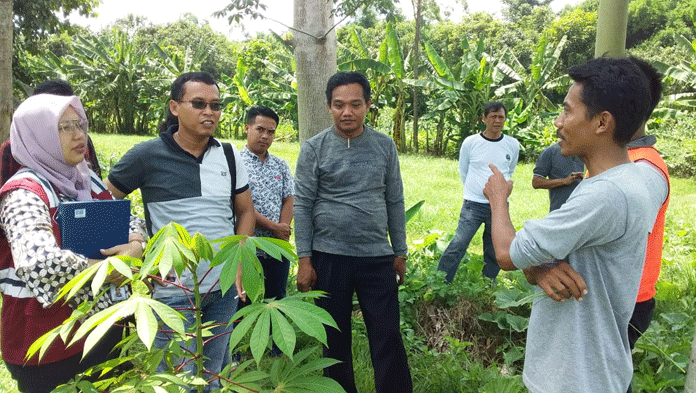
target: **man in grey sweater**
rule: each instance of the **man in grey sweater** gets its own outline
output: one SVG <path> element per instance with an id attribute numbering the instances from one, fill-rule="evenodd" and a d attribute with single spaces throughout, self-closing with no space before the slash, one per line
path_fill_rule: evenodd
<path id="1" fill-rule="evenodd" d="M 370 104 L 370 86 L 366 78 L 358 72 L 339 72 L 328 80 L 326 92 L 328 108 L 334 120 L 334 125 L 304 143 L 299 154 L 296 171 L 296 192 L 294 208 L 295 236 L 299 265 L 297 277 L 298 291 L 305 292 L 313 289 L 327 292 L 327 296 L 316 300 L 316 304 L 328 311 L 340 329 L 329 328 L 324 356 L 342 361 L 324 370 L 324 375 L 335 380 L 348 392 L 357 392 L 354 380 L 351 345 L 352 297 L 356 293 L 367 329 L 375 375 L 375 385 L 377 393 L 390 392 L 408 393 L 412 391 L 411 377 L 399 327 L 398 284 L 403 283 L 407 250 L 405 235 L 405 218 L 403 190 L 396 147 L 391 138 L 364 125 L 364 119 Z"/>

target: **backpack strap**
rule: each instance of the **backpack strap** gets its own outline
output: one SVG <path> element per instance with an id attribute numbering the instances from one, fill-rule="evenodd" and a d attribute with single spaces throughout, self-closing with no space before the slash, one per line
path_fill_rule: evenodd
<path id="1" fill-rule="evenodd" d="M 234 206 L 234 201 L 236 194 L 236 162 L 234 153 L 233 148 L 231 144 L 226 142 L 221 142 L 223 149 L 226 158 L 231 179 L 231 185 L 230 204 L 232 209 L 233 217 L 233 225 L 236 226 L 236 218 Z"/>

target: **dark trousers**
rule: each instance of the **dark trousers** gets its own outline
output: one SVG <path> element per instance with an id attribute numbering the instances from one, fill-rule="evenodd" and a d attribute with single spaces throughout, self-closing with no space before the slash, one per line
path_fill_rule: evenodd
<path id="1" fill-rule="evenodd" d="M 262 266 L 264 274 L 265 293 L 264 298 L 270 298 L 281 299 L 286 296 L 287 284 L 290 264 L 289 260 L 283 257 L 281 261 L 268 256 L 259 257 L 259 260 Z"/>
<path id="2" fill-rule="evenodd" d="M 121 340 L 123 329 L 118 327 L 113 327 L 81 362 L 82 353 L 60 361 L 32 366 L 26 366 L 9 363 L 4 363 L 13 378 L 17 381 L 19 391 L 25 393 L 48 393 L 58 386 L 66 383 L 78 374 L 93 366 L 114 358 L 118 355 L 118 351 L 112 351 L 115 345 Z M 97 377 L 93 376 L 90 380 L 95 381 Z"/>
<path id="3" fill-rule="evenodd" d="M 652 319 L 655 306 L 655 300 L 653 298 L 646 301 L 636 303 L 632 316 L 629 322 L 628 333 L 629 342 L 631 350 L 633 350 L 637 341 L 647 329 Z"/>
<path id="4" fill-rule="evenodd" d="M 312 263 L 317 275 L 317 280 L 314 289 L 327 292 L 328 296 L 315 300 L 316 304 L 326 310 L 335 320 L 340 330 L 327 327 L 327 339 L 328 347 L 324 347 L 324 356 L 342 361 L 324 370 L 324 375 L 335 380 L 349 393 L 357 392 L 354 379 L 352 355 L 352 334 L 351 323 L 353 307 L 352 302 L 354 291 L 357 296 L 366 327 L 374 371 L 376 393 L 407 393 L 412 392 L 411 376 L 399 326 L 398 288 L 393 264 L 394 256 L 374 257 L 349 257 L 313 251 Z"/>
<path id="5" fill-rule="evenodd" d="M 654 298 L 645 301 L 636 303 L 632 316 L 629 322 L 628 331 L 628 336 L 630 349 L 633 350 L 637 341 L 647 329 L 653 317 L 655 302 Z M 632 388 L 630 384 L 627 393 L 632 393 Z"/>

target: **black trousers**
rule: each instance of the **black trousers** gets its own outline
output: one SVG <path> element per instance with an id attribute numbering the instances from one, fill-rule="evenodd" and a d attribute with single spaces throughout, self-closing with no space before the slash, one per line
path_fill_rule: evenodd
<path id="1" fill-rule="evenodd" d="M 349 257 L 313 251 L 312 263 L 318 277 L 314 289 L 327 292 L 329 296 L 315 300 L 316 304 L 326 310 L 335 320 L 340 330 L 327 327 L 327 341 L 328 347 L 324 347 L 324 356 L 342 361 L 324 370 L 324 375 L 335 380 L 349 393 L 357 392 L 354 379 L 352 355 L 352 332 L 351 325 L 353 292 L 357 295 L 367 331 L 374 372 L 376 393 L 412 393 L 411 376 L 399 326 L 398 288 L 393 264 L 394 256 L 374 257 Z"/>
<path id="2" fill-rule="evenodd" d="M 25 393 L 48 393 L 58 386 L 66 383 L 75 376 L 93 366 L 114 358 L 118 355 L 118 351 L 112 351 L 115 345 L 121 340 L 123 328 L 113 326 L 81 362 L 82 353 L 57 362 L 28 366 L 20 365 L 4 362 L 13 379 L 17 381 L 19 391 Z M 90 378 L 93 382 L 96 377 Z"/>
<path id="3" fill-rule="evenodd" d="M 629 322 L 628 331 L 628 336 L 630 349 L 633 350 L 637 341 L 647 329 L 653 317 L 655 302 L 654 298 L 645 301 L 636 303 L 632 316 Z M 632 393 L 632 388 L 630 384 L 626 393 Z"/>
<path id="4" fill-rule="evenodd" d="M 632 316 L 629 322 L 628 333 L 629 342 L 631 350 L 633 350 L 637 341 L 647 329 L 652 319 L 655 306 L 655 300 L 653 298 L 646 301 L 636 303 Z"/>

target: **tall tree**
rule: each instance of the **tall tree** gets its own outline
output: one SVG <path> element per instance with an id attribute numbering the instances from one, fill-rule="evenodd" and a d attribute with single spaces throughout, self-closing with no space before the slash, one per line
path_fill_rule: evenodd
<path id="1" fill-rule="evenodd" d="M 419 71 L 418 73 L 419 61 L 420 30 L 422 11 L 421 7 L 422 3 L 422 0 L 412 0 L 413 10 L 414 8 L 415 30 L 415 34 L 412 59 L 413 63 L 413 77 L 416 81 L 419 77 Z M 419 117 L 418 108 L 418 93 L 419 91 L 417 87 L 414 87 L 413 98 L 413 127 L 412 142 L 416 153 L 419 153 L 418 136 L 418 121 Z"/>
<path id="2" fill-rule="evenodd" d="M 502 3 L 506 6 L 502 13 L 508 21 L 516 21 L 525 16 L 531 15 L 534 9 L 535 8 L 549 5 L 552 0 L 502 0 Z"/>
<path id="3" fill-rule="evenodd" d="M 292 43 L 295 49 L 296 73 L 298 88 L 298 107 L 300 143 L 316 134 L 331 123 L 326 106 L 324 91 L 326 81 L 336 70 L 337 45 L 335 31 L 334 16 L 344 18 L 354 15 L 359 7 L 370 6 L 382 14 L 394 13 L 394 0 L 342 0 L 334 10 L 334 4 L 338 0 L 294 0 L 294 27 L 285 26 L 294 32 Z M 243 17 L 256 18 L 265 18 L 263 12 L 267 8 L 262 0 L 232 0 L 228 6 L 213 15 L 218 17 L 227 16 L 230 23 L 241 21 Z"/>
<path id="4" fill-rule="evenodd" d="M 12 96 L 12 67 L 13 17 L 13 0 L 0 0 L 0 139 L 3 141 L 9 137 L 9 129 L 13 103 Z"/>
<path id="5" fill-rule="evenodd" d="M 685 384 L 685 393 L 696 393 L 696 331 L 691 346 L 690 362 L 688 366 Z"/>
<path id="6" fill-rule="evenodd" d="M 331 118 L 326 108 L 326 100 L 323 94 L 328 78 L 336 72 L 337 47 L 332 8 L 333 4 L 326 0 L 294 0 L 294 27 L 295 33 L 293 37 L 295 52 L 299 127 L 299 138 L 301 143 L 307 139 L 315 135 L 332 123 Z"/>
<path id="7" fill-rule="evenodd" d="M 70 24 L 57 16 L 60 11 L 64 17 L 77 10 L 81 15 L 90 15 L 94 7 L 98 4 L 100 0 L 0 0 L 0 139 L 5 140 L 9 135 L 9 127 L 13 105 L 12 88 L 13 69 L 19 70 L 17 55 L 19 39 L 21 37 L 22 49 L 31 49 L 37 38 L 69 28 Z"/>

